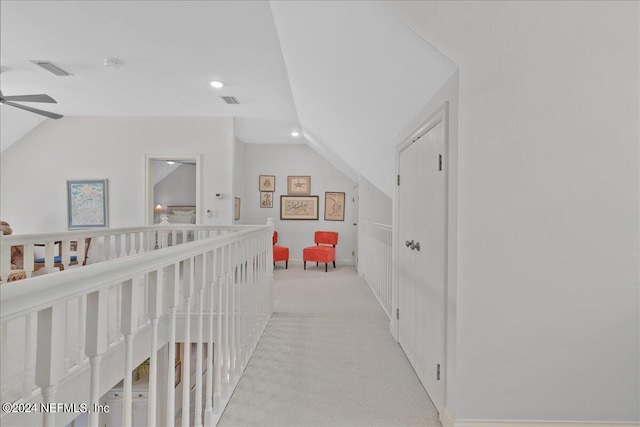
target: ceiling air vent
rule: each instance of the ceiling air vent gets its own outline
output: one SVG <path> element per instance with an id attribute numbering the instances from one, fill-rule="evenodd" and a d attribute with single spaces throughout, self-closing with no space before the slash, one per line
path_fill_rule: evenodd
<path id="1" fill-rule="evenodd" d="M 235 97 L 231 96 L 222 96 L 221 98 L 228 104 L 239 104 L 239 102 Z"/>
<path id="2" fill-rule="evenodd" d="M 49 61 L 43 60 L 31 60 L 31 62 L 52 73 L 58 76 L 71 76 L 73 75 L 57 66 L 53 64 Z"/>

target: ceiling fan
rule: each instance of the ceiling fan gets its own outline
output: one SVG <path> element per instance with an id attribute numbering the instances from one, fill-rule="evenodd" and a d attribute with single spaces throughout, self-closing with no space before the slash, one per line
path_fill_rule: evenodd
<path id="1" fill-rule="evenodd" d="M 58 119 L 63 117 L 63 115 L 42 110 L 14 103 L 11 101 L 27 102 L 58 103 L 52 98 L 46 94 L 26 95 L 4 96 L 0 90 L 0 103 L 4 104 L 45 116 L 54 119 Z"/>

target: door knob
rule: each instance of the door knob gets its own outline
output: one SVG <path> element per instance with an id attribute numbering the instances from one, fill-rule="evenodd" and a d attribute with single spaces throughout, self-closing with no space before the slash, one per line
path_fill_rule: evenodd
<path id="1" fill-rule="evenodd" d="M 414 241 L 413 240 L 409 241 L 407 240 L 405 243 L 406 247 L 410 247 L 410 246 L 414 245 Z"/>
<path id="2" fill-rule="evenodd" d="M 418 242 L 416 242 L 414 246 L 415 246 L 415 250 L 420 251 L 420 243 Z"/>

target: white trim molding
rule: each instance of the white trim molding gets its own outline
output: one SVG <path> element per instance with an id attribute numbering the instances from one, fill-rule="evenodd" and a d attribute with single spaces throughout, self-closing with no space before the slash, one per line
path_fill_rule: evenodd
<path id="1" fill-rule="evenodd" d="M 445 407 L 443 413 L 439 416 L 443 427 L 623 427 L 640 426 L 640 422 L 619 422 L 587 421 L 546 421 L 516 420 L 477 420 L 465 419 L 455 420 L 449 411 L 449 407 Z"/>

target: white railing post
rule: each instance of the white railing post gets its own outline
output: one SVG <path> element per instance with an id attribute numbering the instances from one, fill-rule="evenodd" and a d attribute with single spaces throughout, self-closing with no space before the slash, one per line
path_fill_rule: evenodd
<path id="1" fill-rule="evenodd" d="M 99 414 L 95 409 L 99 402 L 100 396 L 100 366 L 102 355 L 106 350 L 108 346 L 108 308 L 109 293 L 107 288 L 103 288 L 87 295 L 87 306 L 85 351 L 89 358 L 90 368 L 90 384 L 89 415 L 89 426 L 97 426 L 99 423 Z"/>
<path id="2" fill-rule="evenodd" d="M 173 427 L 175 423 L 175 386 L 176 332 L 177 308 L 179 301 L 179 264 L 173 264 L 164 268 L 163 276 L 165 287 L 165 294 L 167 297 L 167 305 L 169 309 L 170 316 L 169 323 L 169 356 L 167 376 L 166 422 L 168 427 Z"/>
<path id="3" fill-rule="evenodd" d="M 22 397 L 25 401 L 30 398 L 33 390 L 32 385 L 30 381 L 30 368 L 32 352 L 32 348 L 31 344 L 32 338 L 32 330 L 31 324 L 32 318 L 32 314 L 27 314 L 25 317 L 24 357 L 23 363 L 24 375 L 22 387 Z M 8 343 L 3 342 L 4 346 Z"/>
<path id="4" fill-rule="evenodd" d="M 59 338 L 66 332 L 66 302 L 61 302 L 38 312 L 37 319 L 36 373 L 36 385 L 42 388 L 43 401 L 45 405 L 54 403 L 57 384 L 66 375 L 65 362 L 65 351 L 64 340 Z M 43 411 L 43 426 L 55 426 L 55 412 L 49 411 Z"/>
<path id="5" fill-rule="evenodd" d="M 215 301 L 214 297 L 215 285 L 215 277 L 214 279 L 215 268 L 214 264 L 215 254 L 214 250 L 206 253 L 207 260 L 206 263 L 206 279 L 209 299 L 208 310 L 208 318 L 209 322 L 208 327 L 207 353 L 206 386 L 205 403 L 204 424 L 209 427 L 212 423 L 213 410 L 214 406 L 213 398 L 214 390 L 213 392 L 214 348 L 214 317 Z"/>
<path id="6" fill-rule="evenodd" d="M 134 368 L 133 363 L 133 343 L 134 335 L 138 328 L 136 292 L 134 292 L 133 280 L 129 279 L 122 283 L 121 287 L 122 291 L 121 332 L 124 336 L 125 344 L 124 390 L 123 415 L 122 422 L 123 426 L 131 426 L 133 422 L 132 413 L 132 373 Z"/>
<path id="7" fill-rule="evenodd" d="M 183 261 L 183 291 L 185 312 L 184 317 L 184 334 L 183 349 L 182 380 L 183 384 L 182 391 L 182 427 L 189 427 L 190 417 L 190 382 L 191 342 L 191 301 L 194 289 L 193 282 L 193 277 L 194 271 L 192 258 L 188 258 Z"/>
<path id="8" fill-rule="evenodd" d="M 148 309 L 148 314 L 151 321 L 152 329 L 152 335 L 150 352 L 149 383 L 148 411 L 147 422 L 150 427 L 156 425 L 157 403 L 158 388 L 157 383 L 158 360 L 157 356 L 158 352 L 158 323 L 162 313 L 162 294 L 163 272 L 162 268 L 149 273 L 148 278 L 148 296 L 149 300 Z"/>
<path id="9" fill-rule="evenodd" d="M 205 283 L 206 274 L 205 270 L 206 266 L 206 259 L 204 254 L 194 257 L 194 271 L 195 288 L 197 292 L 198 308 L 198 317 L 196 353 L 196 373 L 194 413 L 194 425 L 197 427 L 202 427 L 202 398 L 203 352 L 203 311 Z"/>

